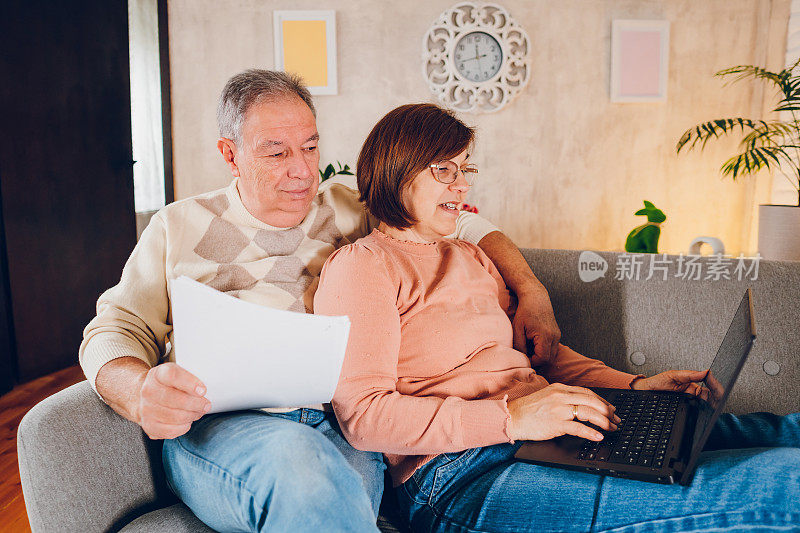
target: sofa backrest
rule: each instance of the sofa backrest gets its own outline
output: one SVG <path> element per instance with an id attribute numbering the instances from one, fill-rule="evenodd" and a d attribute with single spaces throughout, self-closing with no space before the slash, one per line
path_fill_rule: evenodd
<path id="1" fill-rule="evenodd" d="M 690 268 L 686 257 L 678 256 L 605 252 L 584 254 L 580 251 L 523 249 L 522 253 L 550 294 L 564 344 L 587 356 L 597 358 L 620 370 L 650 375 L 672 368 L 705 369 L 710 365 L 745 289 L 752 286 L 757 339 L 727 406 L 729 412 L 771 411 L 782 414 L 800 411 L 800 262 L 743 260 L 740 271 L 737 257 L 726 263 L 710 256 L 700 257 Z M 581 280 L 597 276 L 604 260 L 607 265 L 604 275 L 592 281 Z"/>

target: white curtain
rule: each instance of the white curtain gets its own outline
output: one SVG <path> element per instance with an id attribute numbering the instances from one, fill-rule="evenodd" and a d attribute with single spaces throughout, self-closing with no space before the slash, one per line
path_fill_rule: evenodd
<path id="1" fill-rule="evenodd" d="M 129 24 L 132 132 L 134 168 L 134 183 L 135 209 L 137 213 L 156 210 L 165 205 L 164 173 L 159 54 L 157 0 L 128 0 Z"/>
<path id="2" fill-rule="evenodd" d="M 795 63 L 800 57 L 800 0 L 792 0 L 790 20 L 788 26 L 785 65 L 788 67 Z M 774 172 L 773 177 L 771 199 L 771 203 L 776 204 L 785 204 L 796 205 L 798 196 L 797 189 L 792 186 L 790 179 L 797 183 L 797 177 L 791 173 L 787 175 L 781 172 Z M 791 120 L 791 114 L 788 112 L 783 112 L 782 120 Z"/>

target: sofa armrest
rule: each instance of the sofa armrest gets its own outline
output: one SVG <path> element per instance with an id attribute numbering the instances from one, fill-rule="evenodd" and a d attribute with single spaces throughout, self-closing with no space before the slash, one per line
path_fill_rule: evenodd
<path id="1" fill-rule="evenodd" d="M 161 460 L 161 442 L 149 440 L 139 426 L 119 416 L 98 398 L 87 382 L 83 381 L 43 400 L 25 415 L 18 429 L 18 456 L 23 493 L 30 523 L 33 532 L 115 531 L 144 513 L 160 508 L 175 501 L 164 481 Z"/>

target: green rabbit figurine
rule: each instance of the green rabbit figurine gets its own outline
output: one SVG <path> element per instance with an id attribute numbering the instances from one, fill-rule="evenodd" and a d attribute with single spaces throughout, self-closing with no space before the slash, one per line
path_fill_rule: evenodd
<path id="1" fill-rule="evenodd" d="M 628 234 L 625 246 L 626 252 L 637 253 L 658 253 L 658 241 L 660 234 L 660 224 L 666 220 L 666 215 L 649 201 L 644 200 L 644 208 L 636 212 L 635 215 L 643 215 L 647 216 L 647 223 L 637 227 Z"/>

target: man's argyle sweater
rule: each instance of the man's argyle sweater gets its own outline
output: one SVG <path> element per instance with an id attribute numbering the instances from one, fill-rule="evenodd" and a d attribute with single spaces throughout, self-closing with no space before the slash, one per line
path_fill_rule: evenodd
<path id="1" fill-rule="evenodd" d="M 313 312 L 313 299 L 323 264 L 333 251 L 370 233 L 376 223 L 358 200 L 358 192 L 346 185 L 329 180 L 321 185 L 307 215 L 299 225 L 289 228 L 277 228 L 260 221 L 245 209 L 238 192 L 236 179 L 228 187 L 170 204 L 154 215 L 124 267 L 120 282 L 102 294 L 97 301 L 97 316 L 86 326 L 79 352 L 80 364 L 93 388 L 99 368 L 113 359 L 125 356 L 137 357 L 151 366 L 173 359 L 169 280 L 183 275 L 243 300 L 274 308 L 300 312 Z M 475 243 L 497 228 L 475 214 L 461 213 L 455 236 Z"/>

